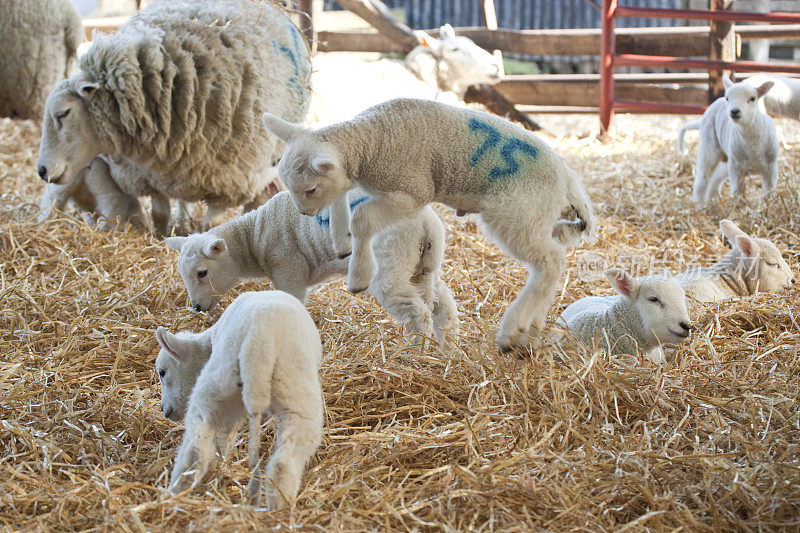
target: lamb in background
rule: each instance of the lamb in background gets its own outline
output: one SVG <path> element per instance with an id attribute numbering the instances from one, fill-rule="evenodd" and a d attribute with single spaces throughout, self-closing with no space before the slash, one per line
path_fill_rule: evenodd
<path id="1" fill-rule="evenodd" d="M 225 449 L 229 437 L 245 414 L 249 415 L 248 456 L 252 477 L 248 485 L 248 497 L 251 504 L 259 504 L 262 491 L 266 493 L 266 506 L 271 510 L 283 508 L 296 497 L 306 464 L 321 443 L 324 406 L 318 372 L 322 357 L 321 341 L 313 320 L 300 302 L 288 294 L 277 291 L 243 293 L 231 304 L 213 326 L 201 333 L 182 332 L 173 335 L 161 326 L 155 333 L 161 349 L 155 363 L 162 390 L 161 410 L 166 417 L 177 422 L 185 418 L 185 432 L 171 476 L 169 491 L 175 494 L 196 486 L 202 479 L 214 455 L 214 448 Z M 275 449 L 266 467 L 262 467 L 259 455 L 262 416 L 266 413 L 273 415 L 276 421 Z"/>
<path id="2" fill-rule="evenodd" d="M 349 121 L 313 131 L 265 113 L 264 126 L 288 144 L 278 169 L 301 213 L 313 216 L 357 184 L 369 192 L 371 199 L 355 208 L 350 224 L 353 240 L 347 283 L 353 293 L 368 287 L 375 267 L 371 243 L 372 237 L 394 223 L 409 217 L 433 201 L 443 202 L 463 213 L 479 213 L 484 230 L 505 251 L 525 264 L 529 272 L 528 282 L 505 315 L 497 338 L 502 350 L 528 347 L 531 327 L 540 331 L 565 265 L 565 247 L 592 233 L 594 221 L 591 205 L 578 176 L 564 164 L 564 160 L 535 135 L 500 118 L 488 114 L 424 100 L 396 99 L 369 109 Z M 577 220 L 565 220 L 561 214 L 570 209 L 577 213 Z"/>
<path id="3" fill-rule="evenodd" d="M 769 90 L 759 101 L 759 108 L 773 117 L 783 117 L 800 121 L 800 79 L 782 76 L 770 75 L 762 75 L 758 74 L 747 78 L 742 82 L 756 88 L 768 82 L 773 84 Z"/>
<path id="4" fill-rule="evenodd" d="M 734 297 L 751 295 L 757 292 L 768 292 L 777 293 L 792 287 L 795 282 L 795 277 L 788 264 L 783 258 L 777 247 L 769 240 L 751 237 L 729 220 L 725 219 L 720 222 L 720 229 L 733 246 L 733 250 L 711 267 L 692 269 L 680 274 L 674 278 L 685 290 L 691 298 L 701 302 L 714 302 Z"/>
<path id="5" fill-rule="evenodd" d="M 267 135 L 257 121 L 262 112 L 269 111 L 290 120 L 302 120 L 307 107 L 309 66 L 308 50 L 296 28 L 280 9 L 268 3 L 255 3 L 244 0 L 179 0 L 153 3 L 111 35 L 96 35 L 92 45 L 80 60 L 80 72 L 58 84 L 47 100 L 37 173 L 48 183 L 66 184 L 99 153 L 115 159 L 125 157 L 152 172 L 147 184 L 164 196 L 190 202 L 204 200 L 209 206 L 204 225 L 208 227 L 218 224 L 227 206 L 257 207 L 268 197 L 267 187 L 275 178 L 274 166 L 282 146 Z"/>
<path id="6" fill-rule="evenodd" d="M 665 362 L 661 344 L 678 344 L 689 337 L 691 328 L 684 290 L 676 283 L 668 279 L 650 278 L 634 278 L 622 269 L 610 269 L 605 272 L 605 276 L 618 295 L 602 297 L 584 297 L 569 305 L 561 314 L 560 320 L 580 342 L 591 348 L 595 342 L 609 353 L 636 355 L 641 353 L 655 362 Z"/>
<path id="7" fill-rule="evenodd" d="M 233 287 L 244 280 L 270 278 L 276 289 L 286 291 L 304 303 L 308 287 L 335 276 L 346 274 L 348 261 L 334 248 L 331 232 L 343 218 L 342 228 L 347 231 L 347 210 L 337 213 L 334 209 L 322 211 L 315 217 L 305 217 L 299 213 L 288 192 L 281 192 L 258 209 L 201 234 L 168 238 L 165 244 L 179 251 L 178 268 L 194 308 L 199 311 L 210 310 Z M 458 332 L 458 316 L 452 293 L 440 276 L 446 237 L 443 226 L 433 209 L 426 208 L 378 234 L 373 241 L 379 269 L 370 284 L 371 291 L 381 305 L 410 333 L 436 338 L 443 346 L 448 335 L 454 338 Z M 354 207 L 368 200 L 363 191 L 353 190 L 348 195 L 349 204 Z"/>
<path id="8" fill-rule="evenodd" d="M 47 97 L 60 79 L 69 76 L 74 64 L 78 47 L 84 37 L 80 16 L 69 0 L 3 0 L 0 4 L 0 81 L 0 117 L 41 120 Z"/>
<path id="9" fill-rule="evenodd" d="M 693 201 L 704 202 L 718 191 L 722 181 L 727 177 L 731 188 L 731 196 L 743 195 L 745 190 L 745 176 L 752 174 L 760 174 L 764 192 L 771 192 L 776 185 L 778 174 L 777 164 L 778 146 L 776 130 L 772 119 L 759 109 L 757 100 L 766 94 L 773 84 L 770 80 L 755 88 L 743 82 L 734 84 L 727 76 L 723 78 L 726 89 L 724 98 L 719 98 L 707 108 L 700 120 L 685 125 L 679 130 L 678 147 L 680 153 L 684 153 L 684 136 L 686 130 L 700 127 L 700 137 L 693 189 Z"/>

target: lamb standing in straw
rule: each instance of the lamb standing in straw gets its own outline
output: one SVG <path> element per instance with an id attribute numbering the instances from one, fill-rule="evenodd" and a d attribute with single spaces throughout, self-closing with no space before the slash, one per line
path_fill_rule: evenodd
<path id="1" fill-rule="evenodd" d="M 249 502 L 256 505 L 261 499 L 262 489 L 266 494 L 266 506 L 271 510 L 283 508 L 296 497 L 306 463 L 320 444 L 323 430 L 323 403 L 318 372 L 322 356 L 320 336 L 312 319 L 298 299 L 279 291 L 243 293 L 233 302 L 212 327 L 201 333 L 182 332 L 174 335 L 160 327 L 155 335 L 162 348 L 155 363 L 162 389 L 162 411 L 167 418 L 180 422 L 185 416 L 185 432 L 172 473 L 169 490 L 178 493 L 196 486 L 202 479 L 213 457 L 215 445 L 224 450 L 228 437 L 236 428 L 244 414 L 249 416 L 248 456 L 252 477 L 248 485 Z M 266 467 L 262 467 L 259 455 L 262 415 L 271 413 L 276 419 L 275 449 Z"/>
<path id="2" fill-rule="evenodd" d="M 783 258 L 777 247 L 769 240 L 751 237 L 735 225 L 732 221 L 725 219 L 720 222 L 720 229 L 732 244 L 733 250 L 727 254 L 718 262 L 710 267 L 688 270 L 674 278 L 693 299 L 702 302 L 715 302 L 734 297 L 751 295 L 757 292 L 768 292 L 777 293 L 792 287 L 795 282 L 795 277 L 788 264 Z"/>
<path id="3" fill-rule="evenodd" d="M 370 108 L 349 121 L 312 131 L 270 115 L 264 114 L 265 126 L 288 144 L 278 168 L 301 212 L 313 216 L 357 184 L 370 193 L 370 200 L 356 207 L 350 224 L 353 240 L 347 283 L 353 293 L 368 288 L 375 266 L 371 243 L 372 237 L 387 227 L 410 216 L 433 201 L 442 202 L 462 212 L 480 213 L 483 229 L 508 253 L 524 263 L 529 271 L 528 281 L 505 315 L 497 338 L 502 350 L 525 348 L 542 327 L 565 265 L 565 246 L 577 244 L 582 235 L 592 234 L 594 220 L 591 205 L 578 176 L 564 164 L 564 160 L 535 135 L 496 116 L 425 100 L 397 99 Z M 570 208 L 576 212 L 578 220 L 566 221 L 561 214 Z"/>
<path id="4" fill-rule="evenodd" d="M 331 236 L 332 230 L 341 219 L 347 232 L 348 212 L 338 213 L 334 209 L 324 211 L 314 218 L 300 215 L 288 192 L 281 192 L 257 210 L 198 235 L 168 238 L 165 244 L 179 251 L 178 268 L 187 289 L 192 306 L 199 311 L 208 310 L 215 306 L 226 292 L 245 279 L 270 278 L 276 289 L 286 291 L 304 303 L 308 287 L 335 276 L 347 274 L 347 260 L 336 251 Z M 374 245 L 379 267 L 370 284 L 371 291 L 379 302 L 409 333 L 433 337 L 441 344 L 458 333 L 458 315 L 452 293 L 442 279 L 441 270 L 445 243 L 444 226 L 431 208 L 424 208 L 410 218 L 393 225 L 376 236 Z M 354 190 L 348 194 L 349 205 L 353 208 L 369 199 L 362 191 Z"/>
<path id="5" fill-rule="evenodd" d="M 596 342 L 609 353 L 636 355 L 640 353 L 659 363 L 665 361 L 661 345 L 681 342 L 689 337 L 691 327 L 684 290 L 672 280 L 653 278 L 634 278 L 621 269 L 609 269 L 604 274 L 618 295 L 602 297 L 585 297 L 569 305 L 561 314 L 560 321 L 567 326 L 572 334 L 585 345 L 591 346 Z"/>
<path id="6" fill-rule="evenodd" d="M 281 10 L 269 3 L 242 0 L 166 0 L 154 2 L 127 23 L 114 35 L 96 35 L 92 46 L 80 60 L 80 72 L 59 83 L 47 100 L 38 164 L 38 173 L 46 182 L 66 184 L 99 153 L 113 158 L 125 157 L 152 171 L 150 186 L 167 197 L 190 202 L 204 200 L 209 205 L 204 226 L 218 225 L 226 207 L 240 205 L 255 208 L 266 199 L 268 186 L 275 177 L 274 164 L 281 151 L 280 143 L 266 134 L 257 119 L 266 110 L 288 120 L 301 120 L 306 112 L 309 90 L 307 79 L 310 71 L 307 47 L 299 33 Z"/>

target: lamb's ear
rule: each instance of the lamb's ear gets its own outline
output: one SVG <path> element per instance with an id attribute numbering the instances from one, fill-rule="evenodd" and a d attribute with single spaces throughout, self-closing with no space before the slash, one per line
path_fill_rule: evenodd
<path id="1" fill-rule="evenodd" d="M 186 347 L 184 342 L 165 328 L 163 326 L 159 326 L 156 331 L 155 336 L 158 343 L 169 355 L 179 362 L 183 359 L 186 353 Z"/>
<path id="2" fill-rule="evenodd" d="M 441 26 L 439 31 L 439 35 L 441 39 L 452 39 L 456 37 L 455 32 L 453 28 L 450 24 L 446 24 Z"/>
<path id="3" fill-rule="evenodd" d="M 215 259 L 227 251 L 227 247 L 225 241 L 221 238 L 214 238 L 209 240 L 205 244 L 203 252 L 205 256 L 211 259 Z"/>
<path id="4" fill-rule="evenodd" d="M 91 98 L 95 92 L 99 87 L 99 83 L 87 81 L 83 81 L 78 84 L 77 91 L 80 96 L 85 100 Z"/>
<path id="5" fill-rule="evenodd" d="M 757 93 L 759 98 L 763 96 L 774 86 L 774 82 L 770 81 L 766 81 L 761 85 L 757 88 Z"/>
<path id="6" fill-rule="evenodd" d="M 297 136 L 305 131 L 305 128 L 299 125 L 288 122 L 276 116 L 269 113 L 262 113 L 262 123 L 267 130 L 284 141 L 288 143 Z"/>
<path id="7" fill-rule="evenodd" d="M 641 284 L 627 272 L 621 269 L 613 268 L 605 271 L 605 276 L 616 292 L 625 297 L 631 299 L 636 299 L 640 285 Z"/>
<path id="8" fill-rule="evenodd" d="M 746 235 L 737 235 L 733 242 L 734 246 L 743 252 L 745 256 L 751 259 L 759 258 L 761 250 L 757 243 L 750 237 Z"/>
<path id="9" fill-rule="evenodd" d="M 720 223 L 720 229 L 724 235 L 728 238 L 732 245 L 735 245 L 737 235 L 738 236 L 748 236 L 746 232 L 742 231 L 735 223 L 727 219 L 723 219 Z"/>
<path id="10" fill-rule="evenodd" d="M 727 74 L 723 76 L 723 84 L 725 89 L 727 89 L 733 86 L 734 84 L 730 78 Z"/>
<path id="11" fill-rule="evenodd" d="M 325 152 L 319 152 L 312 157 L 310 163 L 312 169 L 315 173 L 322 174 L 327 173 L 335 169 L 337 165 L 335 159 Z"/>
<path id="12" fill-rule="evenodd" d="M 188 238 L 184 236 L 177 236 L 173 237 L 168 237 L 165 239 L 165 243 L 168 247 L 172 249 L 180 252 L 183 246 Z"/>

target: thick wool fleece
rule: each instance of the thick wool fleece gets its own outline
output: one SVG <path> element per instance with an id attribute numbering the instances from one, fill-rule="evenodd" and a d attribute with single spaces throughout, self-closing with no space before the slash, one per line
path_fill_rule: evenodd
<path id="1" fill-rule="evenodd" d="M 307 82 L 310 72 L 309 52 L 299 33 L 282 11 L 265 2 L 210 0 L 172 0 L 153 3 L 111 36 L 96 36 L 93 45 L 81 59 L 79 78 L 101 84 L 88 107 L 103 153 L 126 156 L 164 179 L 153 186 L 166 196 L 187 201 L 204 201 L 237 206 L 253 201 L 268 182 L 264 173 L 276 162 L 282 148 L 264 130 L 259 119 L 265 110 L 294 121 L 302 120 L 306 112 L 310 90 Z M 67 83 L 57 90 L 70 90 Z"/>
<path id="2" fill-rule="evenodd" d="M 84 36 L 80 16 L 69 0 L 3 0 L 0 5 L 0 116 L 5 117 L 41 120 L 46 99 L 58 81 L 68 76 L 74 64 L 78 47 Z"/>

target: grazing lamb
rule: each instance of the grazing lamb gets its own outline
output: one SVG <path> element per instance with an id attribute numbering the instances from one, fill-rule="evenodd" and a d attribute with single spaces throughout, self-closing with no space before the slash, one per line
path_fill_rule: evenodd
<path id="1" fill-rule="evenodd" d="M 1 0 L 0 5 L 0 74 L 0 116 L 5 117 L 40 120 L 43 115 L 46 99 L 58 81 L 68 76 L 74 64 L 78 47 L 84 36 L 80 16 L 69 0 Z"/>
<path id="2" fill-rule="evenodd" d="M 38 173 L 46 182 L 65 184 L 100 153 L 116 158 L 125 157 L 153 172 L 147 185 L 166 197 L 190 202 L 203 200 L 210 204 L 204 226 L 218 225 L 227 206 L 242 205 L 252 208 L 265 201 L 267 185 L 275 178 L 274 164 L 282 149 L 257 122 L 262 112 L 269 111 L 290 120 L 302 120 L 307 108 L 309 67 L 308 50 L 296 29 L 281 10 L 269 3 L 244 0 L 173 0 L 154 2 L 111 35 L 96 35 L 93 44 L 80 59 L 80 72 L 58 84 L 47 100 L 38 164 Z"/>
<path id="3" fill-rule="evenodd" d="M 560 320 L 580 342 L 588 346 L 596 342 L 609 353 L 636 355 L 640 353 L 657 362 L 664 362 L 664 356 L 660 346 L 664 344 L 678 344 L 689 337 L 691 327 L 684 290 L 676 283 L 667 279 L 649 278 L 634 278 L 621 269 L 610 269 L 605 272 L 605 276 L 618 295 L 603 297 L 585 297 L 569 305 L 561 315 Z"/>
<path id="4" fill-rule="evenodd" d="M 743 82 L 733 84 L 727 76 L 723 78 L 726 89 L 724 98 L 719 98 L 708 107 L 700 120 L 686 125 L 679 130 L 678 151 L 683 154 L 685 130 L 700 127 L 700 137 L 693 189 L 693 201 L 706 202 L 712 194 L 716 194 L 722 181 L 727 177 L 731 188 L 731 197 L 745 192 L 745 177 L 750 174 L 760 174 L 763 191 L 768 192 L 774 189 L 778 175 L 777 163 L 778 147 L 777 136 L 773 120 L 759 109 L 757 102 L 772 86 L 772 82 L 765 82 L 756 89 Z"/>
<path id="5" fill-rule="evenodd" d="M 321 443 L 324 407 L 319 376 L 322 353 L 320 337 L 312 318 L 298 300 L 281 291 L 245 292 L 231 304 L 212 327 L 201 333 L 182 332 L 175 335 L 160 326 L 156 332 L 156 338 L 161 347 L 155 366 L 162 386 L 162 411 L 168 419 L 179 421 L 185 417 L 185 432 L 172 473 L 169 489 L 174 495 L 196 486 L 202 479 L 213 457 L 215 445 L 224 450 L 228 438 L 245 414 L 249 415 L 248 459 L 253 476 L 248 485 L 249 502 L 254 506 L 261 500 L 262 484 L 266 495 L 266 506 L 272 510 L 283 508 L 296 497 L 306 463 Z M 267 412 L 276 418 L 275 450 L 264 470 L 259 455 L 262 416 Z"/>
<path id="6" fill-rule="evenodd" d="M 440 39 L 436 39 L 421 31 L 417 32 L 421 44 L 413 49 L 406 57 L 406 67 L 420 79 L 444 91 L 452 91 L 462 100 L 469 85 L 498 83 L 501 76 L 501 68 L 496 57 L 476 44 L 467 37 L 457 37 L 451 25 L 447 24 L 440 28 Z"/>
<path id="7" fill-rule="evenodd" d="M 167 245 L 179 251 L 178 269 L 186 286 L 192 306 L 199 311 L 208 310 L 215 306 L 226 292 L 243 280 L 265 278 L 271 279 L 276 289 L 286 291 L 304 303 L 308 287 L 334 276 L 347 274 L 347 261 L 334 248 L 331 234 L 339 219 L 344 221 L 343 228 L 347 230 L 348 211 L 326 210 L 313 217 L 301 216 L 288 192 L 281 192 L 258 209 L 217 227 L 206 233 L 184 237 L 171 237 L 166 240 Z M 445 243 L 444 229 L 433 209 L 427 208 L 376 235 L 374 245 L 379 267 L 370 285 L 371 291 L 382 306 L 410 333 L 434 337 L 444 345 L 447 335 L 456 336 L 458 329 L 457 310 L 451 291 L 441 279 L 441 265 Z M 365 193 L 355 190 L 347 194 L 351 208 L 369 200 Z"/>
<path id="8" fill-rule="evenodd" d="M 485 231 L 508 253 L 524 263 L 529 271 L 528 281 L 504 317 L 497 340 L 504 351 L 527 346 L 531 325 L 540 332 L 565 264 L 565 246 L 577 244 L 583 234 L 591 235 L 594 223 L 591 205 L 579 178 L 550 147 L 533 134 L 496 116 L 430 101 L 398 98 L 366 110 L 349 121 L 312 131 L 265 113 L 264 125 L 288 144 L 278 169 L 301 213 L 313 216 L 358 183 L 370 194 L 370 200 L 355 208 L 350 224 L 353 240 L 347 283 L 352 293 L 366 289 L 372 277 L 375 264 L 370 243 L 374 235 L 437 200 L 465 213 L 479 213 Z M 578 216 L 573 222 L 562 218 L 563 212 L 571 208 Z"/>
<path id="9" fill-rule="evenodd" d="M 675 277 L 675 281 L 680 284 L 692 299 L 702 302 L 714 302 L 734 297 L 751 295 L 757 292 L 768 292 L 777 293 L 792 287 L 795 282 L 794 274 L 776 246 L 768 240 L 750 237 L 730 220 L 725 219 L 720 222 L 720 229 L 732 244 L 733 250 L 727 254 L 718 262 L 710 267 L 689 270 Z"/>

